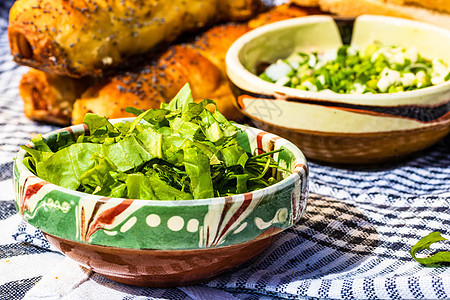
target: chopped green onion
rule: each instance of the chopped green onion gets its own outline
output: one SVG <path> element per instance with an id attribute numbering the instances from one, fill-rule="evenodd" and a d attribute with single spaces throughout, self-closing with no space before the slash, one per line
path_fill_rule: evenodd
<path id="1" fill-rule="evenodd" d="M 278 85 L 285 86 L 307 91 L 332 91 L 338 93 L 394 93 L 424 88 L 450 80 L 450 69 L 443 61 L 427 59 L 420 55 L 414 47 L 407 48 L 392 46 L 382 46 L 379 42 L 374 42 L 361 51 L 348 45 L 344 45 L 331 52 L 322 53 L 314 52 L 310 53 L 298 52 L 292 54 L 285 59 L 280 59 L 275 63 L 269 66 L 264 73 L 260 74 L 260 78 Z"/>

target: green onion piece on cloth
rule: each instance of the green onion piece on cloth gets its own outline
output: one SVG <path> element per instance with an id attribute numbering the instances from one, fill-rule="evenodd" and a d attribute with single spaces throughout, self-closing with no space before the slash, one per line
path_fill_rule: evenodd
<path id="1" fill-rule="evenodd" d="M 440 241 L 447 240 L 446 238 L 442 237 L 441 233 L 436 231 L 437 232 L 432 232 L 426 236 L 422 238 L 411 248 L 410 252 L 413 258 L 418 262 L 424 265 L 428 265 L 442 263 L 446 263 L 450 262 L 450 251 L 442 251 L 438 252 L 431 256 L 423 258 L 416 257 L 416 253 L 424 249 L 430 249 L 430 245 Z"/>

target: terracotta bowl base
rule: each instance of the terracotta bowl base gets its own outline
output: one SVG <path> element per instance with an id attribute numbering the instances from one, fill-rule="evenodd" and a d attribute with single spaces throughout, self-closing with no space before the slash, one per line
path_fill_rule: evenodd
<path id="1" fill-rule="evenodd" d="M 273 243 L 277 235 L 240 244 L 230 246 L 204 249 L 182 250 L 127 249 L 87 244 L 68 240 L 44 233 L 49 242 L 58 248 L 67 256 L 73 259 L 83 266 L 103 276 L 115 281 L 131 285 L 153 287 L 170 287 L 190 285 L 201 282 L 216 276 L 245 262 L 259 254 Z"/>

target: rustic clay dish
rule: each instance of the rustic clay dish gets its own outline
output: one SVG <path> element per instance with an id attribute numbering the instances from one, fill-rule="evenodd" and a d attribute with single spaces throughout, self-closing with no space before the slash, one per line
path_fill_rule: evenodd
<path id="1" fill-rule="evenodd" d="M 274 157 L 283 166 L 294 171 L 280 182 L 269 187 L 249 193 L 226 197 L 195 200 L 172 201 L 136 200 L 95 196 L 66 189 L 47 182 L 35 176 L 22 162 L 26 152 L 20 149 L 14 163 L 14 187 L 17 210 L 26 222 L 41 230 L 51 243 L 64 253 L 84 266 L 111 279 L 128 284 L 147 286 L 170 286 L 191 284 L 213 277 L 248 260 L 260 253 L 269 246 L 280 232 L 288 228 L 300 219 L 306 207 L 308 188 L 308 167 L 302 152 L 290 142 L 277 136 L 254 128 L 241 126 L 243 130 L 239 137 L 241 145 L 256 154 L 281 148 L 287 149 Z M 82 125 L 77 125 L 43 135 L 51 143 L 58 132 L 76 137 L 85 132 L 86 128 Z"/>
<path id="2" fill-rule="evenodd" d="M 300 147 L 307 158 L 336 163 L 364 163 L 377 162 L 400 158 L 429 146 L 435 143 L 450 132 L 450 82 L 418 90 L 391 94 L 341 94 L 304 91 L 276 85 L 265 81 L 256 76 L 258 67 L 262 62 L 271 63 L 296 51 L 334 49 L 342 45 L 341 33 L 334 19 L 328 16 L 310 16 L 273 23 L 254 30 L 239 38 L 230 48 L 226 57 L 227 71 L 236 99 L 236 106 L 259 127 L 289 139 Z M 350 43 L 363 48 L 374 41 L 378 41 L 386 45 L 415 46 L 420 54 L 428 58 L 440 58 L 450 65 L 450 31 L 420 22 L 397 18 L 367 15 L 356 18 Z"/>

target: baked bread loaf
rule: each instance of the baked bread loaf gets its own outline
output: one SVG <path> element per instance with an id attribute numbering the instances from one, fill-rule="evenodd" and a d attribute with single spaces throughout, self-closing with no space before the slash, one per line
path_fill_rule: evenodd
<path id="1" fill-rule="evenodd" d="M 229 47 L 236 39 L 249 30 L 274 21 L 308 15 L 309 11 L 294 5 L 280 5 L 260 14 L 247 23 L 219 25 L 212 28 L 197 37 L 193 42 L 173 46 L 161 54 L 149 57 L 143 66 L 114 75 L 107 76 L 99 82 L 88 79 L 77 79 L 64 76 L 57 76 L 33 69 L 23 76 L 19 88 L 26 110 L 26 116 L 36 121 L 51 122 L 62 125 L 81 123 L 86 112 L 91 112 L 111 118 L 130 116 L 123 109 L 128 106 L 132 106 L 142 109 L 159 108 L 160 102 L 172 99 L 185 82 L 189 82 L 194 96 L 197 100 L 208 98 L 215 100 L 220 111 L 229 119 L 238 120 L 242 117 L 233 105 L 234 99 L 226 78 L 225 63 L 225 56 Z M 72 106 L 67 107 L 66 103 L 73 103 L 73 113 Z M 71 87 L 77 86 L 76 91 L 66 86 Z"/>
<path id="2" fill-rule="evenodd" d="M 450 30 L 450 1 L 446 0 L 290 0 L 298 5 L 318 7 L 322 11 L 335 14 L 339 16 L 354 17 L 365 14 L 382 15 L 405 18 L 426 22 L 446 28 Z"/>
<path id="3" fill-rule="evenodd" d="M 138 69 L 107 78 L 98 84 L 87 89 L 80 98 L 75 101 L 72 114 L 72 124 L 82 123 L 84 116 L 87 112 L 95 113 L 110 118 L 134 116 L 125 112 L 124 108 L 130 106 L 141 109 L 159 108 L 161 103 L 170 101 L 187 81 L 190 85 L 194 100 L 201 100 L 207 97 L 216 101 L 218 110 L 231 119 L 239 119 L 240 114 L 232 103 L 233 97 L 225 76 L 221 57 L 225 55 L 222 49 L 228 49 L 232 42 L 249 29 L 246 25 L 231 24 L 214 28 L 201 38 L 209 39 L 207 46 L 202 49 L 194 44 L 185 44 L 172 46 L 154 61 Z"/>
<path id="4" fill-rule="evenodd" d="M 150 51 L 160 44 L 174 41 L 181 33 L 202 28 L 209 24 L 227 21 L 248 20 L 260 7 L 260 0 L 174 0 L 168 1 L 146 0 L 97 0 L 93 1 L 77 0 L 17 0 L 10 11 L 8 33 L 11 52 L 15 61 L 49 73 L 74 77 L 93 76 L 101 76 L 106 68 L 121 65 L 126 57 Z"/>
<path id="5" fill-rule="evenodd" d="M 417 6 L 433 10 L 450 13 L 450 2 L 447 0 L 384 0 L 387 2 L 393 4 L 405 6 Z"/>
<path id="6" fill-rule="evenodd" d="M 72 115 L 73 103 L 90 85 L 94 84 L 95 80 L 86 77 L 82 79 L 76 79 L 65 76 L 55 75 L 32 68 L 22 76 L 19 86 L 19 93 L 24 103 L 24 110 L 25 116 L 36 121 L 61 125 L 69 125 Z"/>

